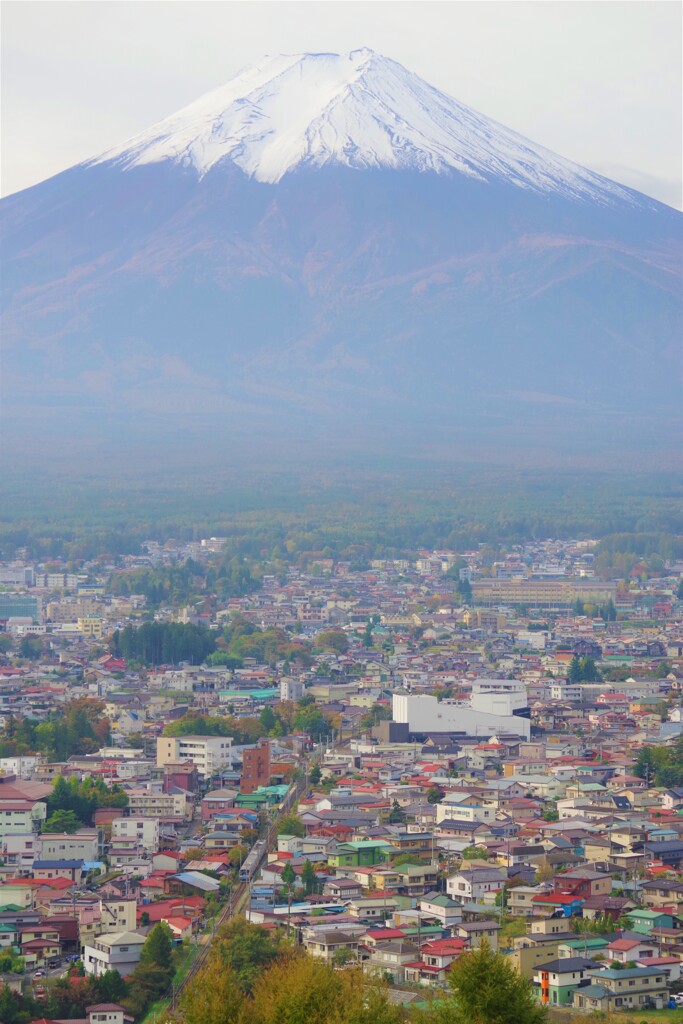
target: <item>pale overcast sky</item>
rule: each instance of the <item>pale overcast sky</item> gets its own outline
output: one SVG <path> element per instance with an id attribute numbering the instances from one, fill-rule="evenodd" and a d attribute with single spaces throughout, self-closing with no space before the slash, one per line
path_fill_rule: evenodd
<path id="1" fill-rule="evenodd" d="M 364 46 L 397 60 L 447 93 L 561 154 L 680 208 L 682 200 L 682 5 L 676 0 L 575 0 L 414 2 L 323 2 L 223 2 L 151 0 L 84 0 L 77 1 L 5 0 L 2 4 L 2 194 L 15 192 L 117 144 L 226 81 L 242 67 L 268 53 L 343 52 Z"/>

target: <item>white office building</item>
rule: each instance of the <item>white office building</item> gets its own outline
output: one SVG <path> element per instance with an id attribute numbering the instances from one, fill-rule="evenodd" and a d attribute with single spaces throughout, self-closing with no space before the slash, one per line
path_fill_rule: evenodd
<path id="1" fill-rule="evenodd" d="M 435 696 L 398 693 L 393 694 L 393 722 L 407 724 L 411 733 L 428 733 L 459 732 L 471 736 L 489 737 L 499 732 L 515 734 L 530 739 L 530 715 L 525 685 L 517 680 L 495 679 L 479 679 L 473 683 L 470 701 L 450 700 L 439 701 Z"/>

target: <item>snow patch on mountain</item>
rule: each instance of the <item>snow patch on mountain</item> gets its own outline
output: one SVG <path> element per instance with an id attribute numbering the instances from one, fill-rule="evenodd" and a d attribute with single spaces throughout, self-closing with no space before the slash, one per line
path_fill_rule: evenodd
<path id="1" fill-rule="evenodd" d="M 549 151 L 444 94 L 396 62 L 365 48 L 345 54 L 273 55 L 244 70 L 225 85 L 121 145 L 87 163 L 94 164 L 113 161 L 125 168 L 170 160 L 194 168 L 201 178 L 221 161 L 230 161 L 255 180 L 275 184 L 295 168 L 340 165 L 358 169 L 387 168 L 459 174 L 486 181 L 502 180 L 522 188 L 604 203 L 619 201 L 640 204 L 641 196 Z"/>

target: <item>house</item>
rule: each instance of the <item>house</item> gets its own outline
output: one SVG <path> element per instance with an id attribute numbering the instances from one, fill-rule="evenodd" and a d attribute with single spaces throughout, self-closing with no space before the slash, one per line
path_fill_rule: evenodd
<path id="1" fill-rule="evenodd" d="M 502 889 L 507 877 L 507 873 L 499 869 L 485 867 L 487 868 L 462 869 L 447 879 L 447 891 L 448 895 L 461 901 L 471 901 L 480 902 L 485 893 Z"/>
<path id="2" fill-rule="evenodd" d="M 419 909 L 422 915 L 428 919 L 433 918 L 440 922 L 444 928 L 450 928 L 462 921 L 462 906 L 445 894 L 434 892 L 429 892 L 419 900 Z"/>
<path id="3" fill-rule="evenodd" d="M 425 942 L 420 946 L 420 960 L 404 964 L 406 982 L 427 986 L 442 985 L 446 982 L 448 967 L 467 948 L 464 940 L 457 938 L 446 938 Z"/>
<path id="4" fill-rule="evenodd" d="M 223 788 L 214 790 L 208 793 L 202 798 L 201 805 L 201 817 L 203 823 L 209 822 L 216 814 L 224 812 L 233 808 L 235 800 L 238 794 L 236 790 Z"/>
<path id="5" fill-rule="evenodd" d="M 546 887 L 540 885 L 518 885 L 508 890 L 506 899 L 507 909 L 510 914 L 517 917 L 524 916 L 532 916 L 538 912 L 533 903 L 533 899 L 538 895 L 546 892 Z"/>
<path id="6" fill-rule="evenodd" d="M 649 861 L 659 861 L 666 866 L 679 871 L 683 865 L 683 842 L 676 840 L 665 840 L 663 841 L 650 841 L 646 842 L 644 848 Z"/>
<path id="7" fill-rule="evenodd" d="M 397 869 L 399 880 L 399 888 L 405 895 L 421 895 L 437 883 L 438 870 L 436 866 L 415 864 L 404 864 Z"/>
<path id="8" fill-rule="evenodd" d="M 92 862 L 98 860 L 98 834 L 96 829 L 81 829 L 74 834 L 58 833 L 45 833 L 38 839 L 40 858 L 45 860 L 58 859 L 77 860 Z"/>
<path id="9" fill-rule="evenodd" d="M 322 894 L 342 901 L 356 898 L 362 896 L 362 886 L 360 882 L 350 878 L 332 878 L 327 880 L 323 887 Z"/>
<path id="10" fill-rule="evenodd" d="M 573 994 L 572 1006 L 585 1011 L 601 1011 L 620 1010 L 657 1005 L 665 1006 L 668 1000 L 666 973 L 659 967 L 638 967 L 630 969 L 600 969 L 589 971 L 586 976 L 591 979 L 589 984 L 576 989 Z"/>
<path id="11" fill-rule="evenodd" d="M 580 899 L 568 894 L 556 893 L 542 893 L 532 897 L 533 912 L 540 915 L 544 914 L 549 915 L 570 917 L 579 914 L 581 911 L 583 901 Z"/>
<path id="12" fill-rule="evenodd" d="M 83 872 L 83 862 L 80 860 L 65 860 L 35 860 L 33 864 L 33 877 L 37 879 L 47 879 L 66 878 L 73 883 L 80 882 Z"/>
<path id="13" fill-rule="evenodd" d="M 397 906 L 397 902 L 392 896 L 384 894 L 379 896 L 357 898 L 351 901 L 348 907 L 348 912 L 350 916 L 363 920 L 373 921 L 382 920 L 391 917 Z"/>
<path id="14" fill-rule="evenodd" d="M 366 841 L 355 841 L 337 844 L 329 853 L 328 862 L 332 868 L 370 866 L 386 860 L 395 854 L 395 848 L 387 842 L 382 840 L 376 841 L 368 840 Z"/>
<path id="15" fill-rule="evenodd" d="M 86 1007 L 86 1012 L 88 1016 L 88 1024 L 126 1024 L 134 1018 L 126 1011 L 124 1007 L 114 1003 L 100 1003 Z"/>
<path id="16" fill-rule="evenodd" d="M 335 952 L 340 949 L 350 950 L 354 952 L 358 950 L 358 938 L 351 934 L 337 929 L 321 930 L 314 928 L 304 929 L 302 940 L 304 947 L 311 955 L 328 963 L 333 962 Z"/>
<path id="17" fill-rule="evenodd" d="M 544 1005 L 561 1006 L 572 1005 L 574 991 L 579 987 L 589 969 L 595 969 L 595 961 L 583 957 L 578 956 L 555 959 L 539 965 L 534 971 L 534 980 L 537 996 Z"/>
<path id="18" fill-rule="evenodd" d="M 572 894 L 577 898 L 585 900 L 590 896 L 607 895 L 612 891 L 612 879 L 610 875 L 585 868 L 581 868 L 557 875 L 554 880 L 554 893 Z"/>
<path id="19" fill-rule="evenodd" d="M 662 797 L 662 808 L 669 811 L 683 809 L 683 787 L 676 787 L 665 791 Z"/>
<path id="20" fill-rule="evenodd" d="M 91 945 L 85 944 L 83 951 L 82 961 L 86 973 L 99 976 L 111 970 L 117 970 L 122 977 L 129 975 L 133 970 L 140 959 L 140 955 L 146 936 L 133 931 L 127 931 L 98 936 Z"/>
<path id="21" fill-rule="evenodd" d="M 498 942 L 498 933 L 501 929 L 501 924 L 490 920 L 486 921 L 476 921 L 462 922 L 455 926 L 454 931 L 454 936 L 464 940 L 470 949 L 475 949 L 479 947 L 483 941 L 487 942 L 493 951 L 497 950 Z"/>
<path id="22" fill-rule="evenodd" d="M 678 882 L 662 879 L 644 882 L 641 887 L 641 895 L 642 901 L 646 907 L 654 909 L 662 907 L 676 907 L 679 913 L 683 908 L 683 882 Z"/>
<path id="23" fill-rule="evenodd" d="M 388 942 L 376 945 L 370 954 L 369 958 L 364 962 L 364 970 L 385 976 L 389 974 L 395 983 L 403 983 L 406 979 L 406 968 L 408 964 L 416 962 L 419 952 L 418 947 L 411 942 L 404 939 L 396 939 Z"/>
<path id="24" fill-rule="evenodd" d="M 661 933 L 661 929 L 670 929 L 674 927 L 674 917 L 671 913 L 664 910 L 660 911 L 653 909 L 631 909 L 627 913 L 633 931 L 642 933 L 648 935 Z M 681 934 L 683 939 L 683 931 Z"/>
<path id="25" fill-rule="evenodd" d="M 646 940 L 641 941 L 637 939 L 625 938 L 620 938 L 609 943 L 605 950 L 605 952 L 609 960 L 625 964 L 632 961 L 647 959 L 656 955 L 657 950 L 655 944 Z"/>

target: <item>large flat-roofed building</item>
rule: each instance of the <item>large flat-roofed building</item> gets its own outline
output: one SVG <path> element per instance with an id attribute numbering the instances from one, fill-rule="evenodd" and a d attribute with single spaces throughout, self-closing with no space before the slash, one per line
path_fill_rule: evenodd
<path id="1" fill-rule="evenodd" d="M 610 599 L 615 602 L 618 586 L 614 583 L 572 578 L 554 579 L 515 579 L 483 578 L 471 582 L 474 603 L 478 604 L 493 605 L 526 605 L 534 607 L 564 608 L 570 607 L 578 600 L 587 603 L 606 604 Z"/>
<path id="2" fill-rule="evenodd" d="M 473 682 L 471 701 L 439 701 L 435 696 L 398 693 L 393 694 L 393 722 L 407 724 L 409 734 L 420 734 L 446 732 L 457 732 L 472 736 L 490 736 L 499 732 L 511 733 L 530 739 L 530 713 L 525 685 L 515 680 L 481 679 Z"/>

